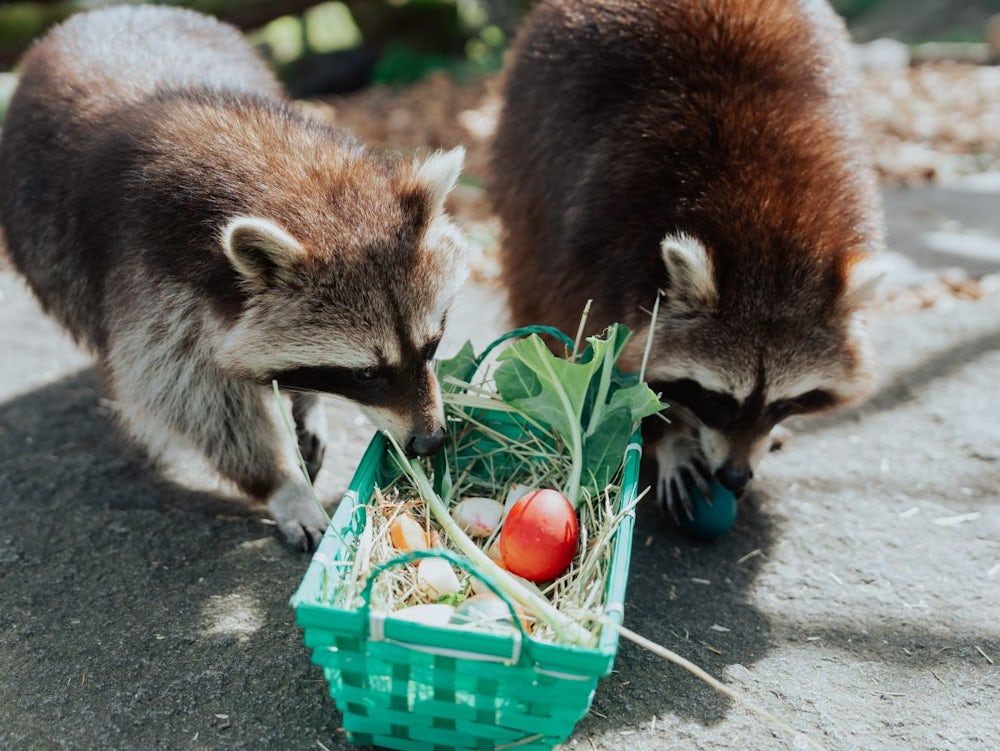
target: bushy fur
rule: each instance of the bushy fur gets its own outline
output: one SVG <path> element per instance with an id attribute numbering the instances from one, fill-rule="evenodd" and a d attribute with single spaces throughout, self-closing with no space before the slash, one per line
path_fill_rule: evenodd
<path id="1" fill-rule="evenodd" d="M 712 476 L 740 492 L 768 445 L 768 433 L 785 416 L 843 405 L 865 393 L 871 378 L 871 358 L 861 311 L 873 284 L 869 255 L 882 246 L 882 222 L 876 188 L 854 110 L 856 93 L 845 28 L 824 0 L 542 0 L 525 20 L 508 59 L 502 114 L 492 153 L 491 195 L 504 227 L 503 271 L 515 323 L 548 323 L 573 333 L 587 299 L 594 300 L 587 327 L 592 332 L 620 320 L 635 331 L 623 364 L 638 371 L 655 301 L 661 296 L 646 375 L 671 405 L 672 426 L 654 448 L 660 463 L 660 495 L 668 504 L 689 503 L 689 489 Z"/>
<path id="2" fill-rule="evenodd" d="M 411 163 L 372 153 L 348 134 L 306 115 L 288 101 L 274 76 L 235 29 L 190 11 L 147 6 L 115 8 L 74 16 L 29 50 L 7 117 L 0 149 L 0 219 L 11 257 L 47 311 L 96 354 L 127 431 L 155 455 L 177 443 L 196 448 L 245 493 L 266 502 L 288 540 L 301 548 L 314 544 L 325 526 L 273 411 L 270 381 L 298 390 L 292 402 L 301 444 L 314 472 L 322 460 L 324 428 L 313 391 L 335 392 L 357 401 L 377 423 L 418 454 L 440 446 L 444 425 L 437 384 L 429 365 L 449 304 L 465 274 L 463 241 L 441 208 L 462 167 L 460 149 Z"/>

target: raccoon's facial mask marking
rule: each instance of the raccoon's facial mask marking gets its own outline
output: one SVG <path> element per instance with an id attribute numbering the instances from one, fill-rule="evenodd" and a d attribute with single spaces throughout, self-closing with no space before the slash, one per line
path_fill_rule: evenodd
<path id="1" fill-rule="evenodd" d="M 273 380 L 277 381 L 280 387 L 296 391 L 327 393 L 340 395 L 356 401 L 368 400 L 384 389 L 387 378 L 386 369 L 376 367 L 358 369 L 329 366 L 304 366 L 273 374 Z"/>
<path id="2" fill-rule="evenodd" d="M 747 398 L 739 402 L 733 395 L 707 389 L 692 379 L 680 379 L 661 384 L 659 388 L 667 402 L 677 408 L 677 414 L 693 432 L 697 446 L 693 458 L 694 466 L 701 462 L 706 465 L 705 476 L 711 475 L 732 491 L 741 492 L 753 475 L 754 469 L 770 446 L 769 434 L 780 421 L 791 415 L 817 411 L 833 405 L 837 399 L 832 393 L 821 389 L 812 389 L 792 397 L 769 401 L 765 393 L 764 380 L 762 375 Z"/>
<path id="3" fill-rule="evenodd" d="M 763 435 L 783 419 L 793 415 L 819 411 L 833 406 L 837 401 L 833 393 L 820 389 L 814 389 L 790 398 L 782 398 L 765 405 L 760 389 L 756 389 L 747 399 L 741 402 L 731 395 L 707 389 L 692 379 L 681 379 L 654 385 L 654 391 L 659 391 L 670 405 L 674 404 L 689 412 L 706 427 L 721 432 L 730 432 L 736 430 L 756 430 Z"/>
<path id="4" fill-rule="evenodd" d="M 246 282 L 252 285 L 265 287 L 288 282 L 293 279 L 293 269 L 305 251 L 297 240 L 273 222 L 263 218 L 238 216 L 229 221 L 222 233 L 222 244 L 227 257 Z"/>
<path id="5" fill-rule="evenodd" d="M 676 404 L 688 410 L 703 424 L 717 430 L 724 430 L 734 422 L 739 414 L 740 404 L 733 396 L 715 391 L 708 390 L 692 379 L 682 379 L 654 385 L 653 390 L 661 393 L 664 400 L 672 406 Z"/>
<path id="6" fill-rule="evenodd" d="M 792 398 L 780 399 L 769 404 L 766 411 L 767 421 L 774 425 L 791 416 L 799 414 L 806 414 L 824 410 L 834 406 L 837 402 L 837 398 L 830 392 L 820 389 L 814 389 Z"/>
<path id="7" fill-rule="evenodd" d="M 326 393 L 343 396 L 361 404 L 376 406 L 392 404 L 410 392 L 412 384 L 426 378 L 426 365 L 433 359 L 441 339 L 439 333 L 426 342 L 419 351 L 418 361 L 392 366 L 383 361 L 376 365 L 359 368 L 332 366 L 302 366 L 275 373 L 263 382 L 276 380 L 280 387 L 295 391 Z"/>

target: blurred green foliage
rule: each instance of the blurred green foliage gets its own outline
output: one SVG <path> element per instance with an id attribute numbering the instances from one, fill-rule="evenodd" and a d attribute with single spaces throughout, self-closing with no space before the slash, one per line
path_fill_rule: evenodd
<path id="1" fill-rule="evenodd" d="M 181 5 L 212 14 L 241 28 L 267 54 L 294 91 L 297 78 L 311 78 L 310 87 L 323 86 L 324 66 L 351 64 L 362 67 L 351 80 L 356 85 L 372 82 L 411 83 L 432 70 L 443 69 L 462 75 L 497 69 L 508 37 L 491 18 L 495 15 L 511 26 L 523 11 L 524 0 L 342 0 L 321 2 L 316 0 L 164 0 L 169 4 Z M 53 24 L 94 4 L 88 0 L 55 0 L 51 2 L 0 2 L 0 70 L 11 68 L 30 43 Z M 328 70 L 325 77 L 343 86 L 344 76 Z M 345 53 L 358 51 L 353 57 Z"/>
<path id="2" fill-rule="evenodd" d="M 859 16 L 877 6 L 883 0 L 831 0 L 831 3 L 837 12 L 841 14 L 848 21 Z"/>
<path id="3" fill-rule="evenodd" d="M 347 91 L 372 83 L 409 84 L 438 69 L 462 78 L 499 70 L 505 48 L 518 23 L 534 0 L 157 0 L 167 4 L 181 5 L 212 14 L 243 29 L 270 59 L 293 93 L 304 96 Z M 95 4 L 94 0 L 0 0 L 0 71 L 11 68 L 30 43 L 54 23 Z M 873 11 L 890 11 L 894 0 L 830 0 L 835 8 L 850 22 L 869 18 Z M 0 90 L 0 113 L 3 106 L 3 94 Z"/>
<path id="4" fill-rule="evenodd" d="M 9 73 L 0 73 L 0 123 L 2 123 L 11 97 L 12 97 L 17 80 L 16 75 Z"/>

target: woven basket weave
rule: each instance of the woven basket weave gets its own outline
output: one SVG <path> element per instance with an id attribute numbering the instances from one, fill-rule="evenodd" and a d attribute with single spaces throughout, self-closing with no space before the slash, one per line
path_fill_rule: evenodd
<path id="1" fill-rule="evenodd" d="M 364 504 L 382 480 L 389 446 L 380 434 L 372 440 L 291 603 L 315 664 L 320 665 L 343 720 L 343 725 L 352 743 L 412 751 L 548 749 L 565 740 L 589 708 L 599 678 L 611 672 L 618 644 L 616 629 L 604 628 L 596 648 L 582 648 L 543 643 L 522 632 L 516 617 L 517 629 L 504 634 L 432 626 L 391 618 L 369 610 L 368 599 L 372 583 L 382 570 L 428 555 L 438 555 L 467 570 L 474 570 L 466 559 L 446 551 L 403 555 L 373 569 L 358 609 L 342 609 L 332 606 L 342 574 L 350 570 L 356 541 L 364 525 Z M 616 531 L 606 587 L 606 617 L 621 624 L 635 517 L 629 513 Z M 630 507 L 636 498 L 641 448 L 637 434 L 625 453 L 617 508 Z"/>

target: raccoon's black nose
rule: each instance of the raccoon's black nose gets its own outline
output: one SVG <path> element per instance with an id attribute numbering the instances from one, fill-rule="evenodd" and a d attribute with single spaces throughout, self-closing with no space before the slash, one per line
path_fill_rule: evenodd
<path id="1" fill-rule="evenodd" d="M 735 493 L 743 490 L 753 475 L 752 471 L 748 468 L 738 468 L 729 463 L 725 463 L 715 474 L 715 478 L 726 488 Z"/>
<path id="2" fill-rule="evenodd" d="M 405 447 L 407 454 L 411 456 L 427 456 L 436 453 L 442 446 L 444 442 L 445 432 L 443 425 L 439 427 L 431 433 L 420 432 L 416 432 L 411 435 Z"/>

